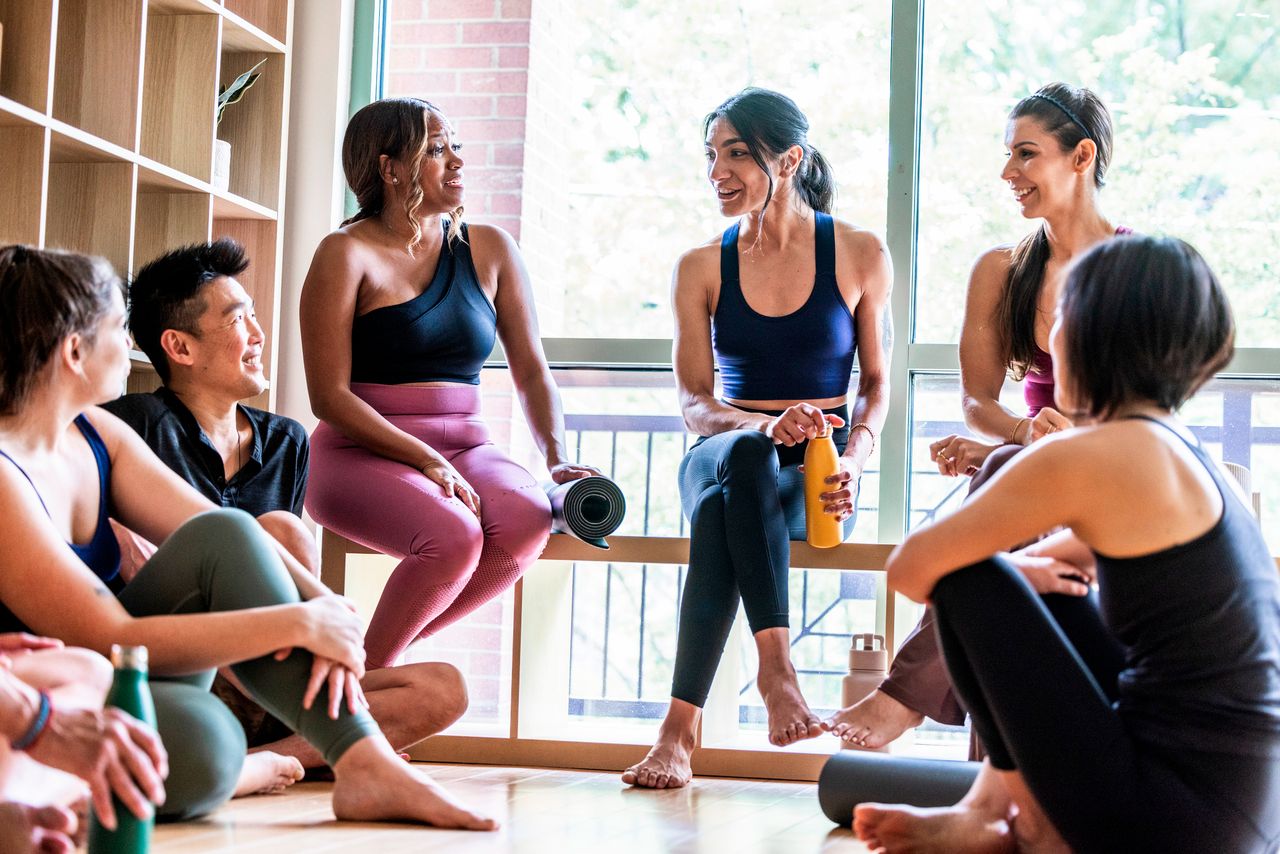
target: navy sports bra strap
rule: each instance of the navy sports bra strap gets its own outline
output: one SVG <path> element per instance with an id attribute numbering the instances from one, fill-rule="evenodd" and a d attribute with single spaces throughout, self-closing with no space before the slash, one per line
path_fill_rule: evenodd
<path id="1" fill-rule="evenodd" d="M 100 520 L 109 515 L 107 507 L 108 495 L 107 491 L 110 468 L 110 457 L 105 444 L 101 437 L 87 417 L 82 414 L 77 416 L 74 423 L 81 432 L 94 455 L 99 477 L 100 494 L 99 515 Z"/>
<path id="2" fill-rule="evenodd" d="M 1198 440 L 1192 441 L 1188 441 L 1183 435 L 1161 420 L 1148 415 L 1139 414 L 1124 416 L 1125 419 L 1133 419 L 1149 421 L 1167 430 L 1194 451 L 1202 453 L 1205 452 Z"/>
<path id="3" fill-rule="evenodd" d="M 0 456 L 8 460 L 28 481 L 36 495 L 47 515 L 52 518 L 50 513 L 42 498 L 38 489 L 30 477 L 20 465 L 9 455 L 0 448 Z"/>
<path id="4" fill-rule="evenodd" d="M 737 248 L 740 224 L 736 222 L 723 233 L 721 244 L 721 258 L 720 269 L 722 286 L 726 284 L 738 285 L 739 279 L 738 253 Z"/>
<path id="5" fill-rule="evenodd" d="M 834 225 L 832 217 L 828 214 L 821 212 L 815 212 L 816 276 L 820 279 L 826 276 L 834 279 L 836 268 L 834 233 Z"/>

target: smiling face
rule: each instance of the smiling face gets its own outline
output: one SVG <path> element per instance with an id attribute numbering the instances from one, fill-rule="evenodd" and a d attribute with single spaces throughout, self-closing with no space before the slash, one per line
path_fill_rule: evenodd
<path id="1" fill-rule="evenodd" d="M 1005 144 L 1009 154 L 1000 178 L 1007 182 L 1025 218 L 1043 218 L 1070 208 L 1074 203 L 1082 181 L 1093 181 L 1087 169 L 1082 173 L 1076 150 L 1064 151 L 1056 137 L 1047 131 L 1039 120 L 1030 115 L 1011 120 L 1006 129 Z"/>
<path id="2" fill-rule="evenodd" d="M 462 206 L 464 189 L 462 170 L 464 162 L 460 154 L 462 146 L 453 139 L 454 130 L 444 117 L 434 112 L 428 112 L 428 134 L 417 179 L 423 194 L 421 213 L 430 214 L 451 212 Z M 406 159 L 412 159 L 412 153 L 406 151 Z"/>
<path id="3" fill-rule="evenodd" d="M 198 297 L 205 307 L 195 324 L 196 333 L 179 333 L 169 330 L 164 334 L 176 336 L 173 343 L 182 347 L 170 353 L 171 369 L 189 372 L 190 379 L 204 388 L 219 391 L 229 399 L 241 400 L 261 393 L 266 387 L 261 358 L 265 335 L 257 321 L 252 299 L 236 279 L 224 276 L 212 280 L 201 288 Z"/>
<path id="4" fill-rule="evenodd" d="M 745 142 L 731 123 L 723 117 L 718 117 L 710 123 L 705 141 L 708 178 L 716 194 L 722 216 L 735 217 L 763 207 L 769 196 L 770 176 L 754 160 Z M 777 180 L 775 176 L 775 195 Z"/>

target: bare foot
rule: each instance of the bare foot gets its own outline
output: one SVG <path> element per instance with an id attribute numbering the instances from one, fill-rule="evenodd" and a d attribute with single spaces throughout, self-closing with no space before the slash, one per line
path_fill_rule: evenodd
<path id="1" fill-rule="evenodd" d="M 918 726 L 923 722 L 924 716 L 877 689 L 860 701 L 834 714 L 822 724 L 823 729 L 831 732 L 848 745 L 867 749 L 878 749 L 897 739 L 907 730 Z"/>
<path id="2" fill-rule="evenodd" d="M 683 787 L 692 780 L 691 755 L 693 747 L 693 736 L 682 737 L 660 733 L 658 740 L 643 760 L 624 771 L 621 779 L 626 784 L 643 788 L 662 789 Z"/>
<path id="3" fill-rule="evenodd" d="M 304 772 L 303 766 L 296 757 L 283 755 L 270 751 L 258 751 L 247 754 L 233 797 L 239 797 L 258 794 L 278 794 L 303 778 Z"/>
<path id="4" fill-rule="evenodd" d="M 853 828 L 859 839 L 865 842 L 874 850 L 892 854 L 907 852 L 914 854 L 1007 854 L 1018 850 L 1008 821 L 1003 815 L 986 813 L 960 806 L 943 808 L 924 809 L 900 805 L 891 806 L 867 803 L 855 806 Z"/>
<path id="5" fill-rule="evenodd" d="M 427 775 L 414 769 L 398 757 L 381 736 L 365 738 L 350 748 L 336 764 L 332 808 L 337 819 L 352 821 L 395 821 L 418 822 L 438 827 L 485 831 L 497 829 L 497 821 L 463 807 Z"/>
<path id="6" fill-rule="evenodd" d="M 761 673 L 757 680 L 768 715 L 769 742 L 776 746 L 786 746 L 798 741 L 818 736 L 822 731 L 820 722 L 807 705 L 800 690 L 794 670 L 788 664 L 786 672 L 772 676 Z"/>
<path id="7" fill-rule="evenodd" d="M 39 852 L 73 852 L 76 846 L 73 839 L 77 826 L 76 817 L 70 810 L 55 806 L 37 807 L 25 804 L 5 802 L 0 804 L 0 851 L 24 854 Z"/>

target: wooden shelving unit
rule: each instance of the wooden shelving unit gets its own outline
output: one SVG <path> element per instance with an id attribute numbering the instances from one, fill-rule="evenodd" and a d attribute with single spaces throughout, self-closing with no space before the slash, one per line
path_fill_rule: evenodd
<path id="1" fill-rule="evenodd" d="M 274 374 L 280 298 L 282 206 L 294 0 L 0 0 L 3 42 L 0 59 L 0 245 L 17 242 L 102 255 L 126 277 L 163 252 L 184 244 L 228 235 L 246 245 L 252 265 L 239 279 L 256 301 L 257 315 L 269 339 L 262 358 L 268 378 Z M 221 126 L 214 126 L 217 88 L 265 58 L 260 78 L 239 103 L 227 107 Z M 230 188 L 222 191 L 211 186 L 214 138 L 230 142 L 232 149 Z M 153 389 L 158 381 L 142 353 L 134 353 L 130 391 Z M 254 403 L 267 409 L 275 404 L 270 390 Z"/>

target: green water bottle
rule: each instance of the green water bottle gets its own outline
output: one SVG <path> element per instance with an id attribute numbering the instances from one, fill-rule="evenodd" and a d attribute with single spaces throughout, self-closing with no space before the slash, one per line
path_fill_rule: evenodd
<path id="1" fill-rule="evenodd" d="M 114 669 L 114 679 L 106 701 L 107 706 L 118 708 L 154 728 L 156 724 L 155 710 L 148 684 L 148 649 L 144 646 L 127 646 L 113 645 L 111 658 Z M 109 831 L 99 823 L 96 813 L 92 816 L 89 830 L 88 847 L 90 854 L 143 854 L 149 850 L 154 819 L 138 819 L 120 799 L 112 795 L 117 825 L 115 831 Z"/>

